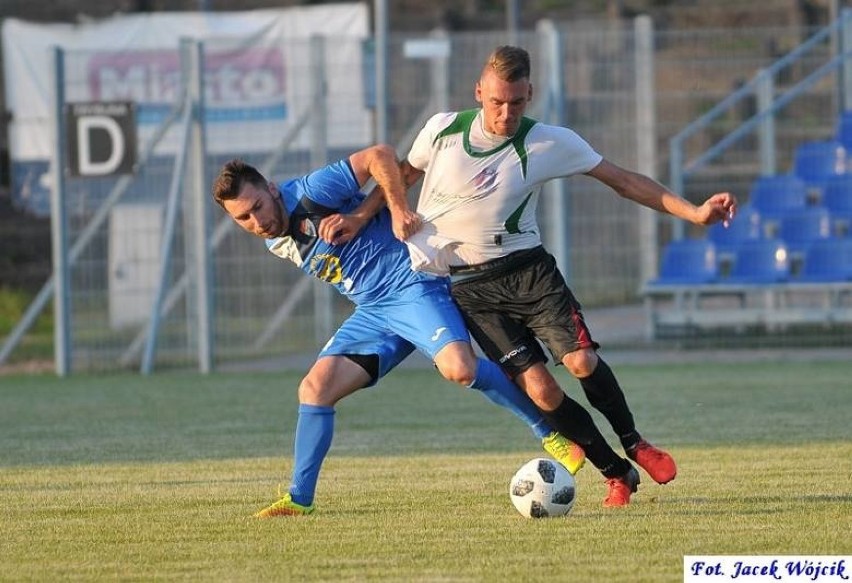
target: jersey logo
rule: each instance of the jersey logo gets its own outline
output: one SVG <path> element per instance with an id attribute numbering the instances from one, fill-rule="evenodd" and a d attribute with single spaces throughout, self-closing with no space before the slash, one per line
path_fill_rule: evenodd
<path id="1" fill-rule="evenodd" d="M 307 257 L 312 249 L 316 244 L 318 239 L 318 225 L 323 218 L 338 211 L 314 202 L 306 197 L 302 197 L 290 214 L 291 220 L 291 226 L 287 234 L 291 237 L 299 248 L 301 255 Z"/>
<path id="2" fill-rule="evenodd" d="M 523 353 L 528 351 L 527 345 L 521 345 L 501 357 L 498 362 L 501 364 L 503 364 L 509 360 Z"/>
<path id="3" fill-rule="evenodd" d="M 315 226 L 312 221 L 308 218 L 300 221 L 298 228 L 299 232 L 306 237 L 314 240 L 317 236 L 317 231 Z"/>
<path id="4" fill-rule="evenodd" d="M 438 151 L 448 149 L 456 145 L 459 141 L 459 137 L 456 135 L 452 135 L 440 139 L 437 145 Z"/>
<path id="5" fill-rule="evenodd" d="M 435 331 L 430 340 L 434 342 L 437 341 L 440 337 L 447 329 L 446 327 L 440 327 L 435 330 Z"/>
<path id="6" fill-rule="evenodd" d="M 310 258 L 310 272 L 319 279 L 328 283 L 335 284 L 340 283 L 343 278 L 342 270 L 339 257 L 328 254 L 318 254 Z"/>
<path id="7" fill-rule="evenodd" d="M 477 192 L 474 198 L 480 198 L 485 196 L 496 190 L 497 184 L 497 170 L 492 167 L 487 167 L 481 171 L 474 177 L 472 182 Z"/>

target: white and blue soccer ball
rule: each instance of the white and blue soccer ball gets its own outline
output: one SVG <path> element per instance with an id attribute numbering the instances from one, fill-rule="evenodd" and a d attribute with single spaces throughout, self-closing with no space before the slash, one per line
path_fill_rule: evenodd
<path id="1" fill-rule="evenodd" d="M 554 460 L 546 458 L 535 458 L 524 464 L 515 474 L 510 482 L 509 491 L 511 500 L 516 509 L 525 517 L 538 518 L 564 516 L 572 509 L 576 498 L 576 486 L 575 479 L 565 467 Z"/>

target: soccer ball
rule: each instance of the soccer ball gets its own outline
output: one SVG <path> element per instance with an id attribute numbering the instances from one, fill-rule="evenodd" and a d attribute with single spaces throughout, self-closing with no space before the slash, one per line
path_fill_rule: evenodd
<path id="1" fill-rule="evenodd" d="M 517 510 L 525 517 L 538 518 L 566 515 L 572 509 L 576 496 L 576 486 L 574 478 L 561 464 L 551 459 L 543 458 L 535 458 L 524 464 L 515 474 L 510 483 L 509 491 L 511 500 Z"/>

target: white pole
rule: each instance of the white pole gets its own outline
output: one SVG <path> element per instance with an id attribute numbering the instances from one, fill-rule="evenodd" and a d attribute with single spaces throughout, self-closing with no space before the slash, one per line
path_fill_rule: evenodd
<path id="1" fill-rule="evenodd" d="M 54 289 L 54 345 L 55 373 L 62 378 L 70 373 L 71 357 L 70 292 L 70 268 L 68 254 L 68 222 L 64 203 L 66 196 L 64 174 L 66 135 L 63 111 L 65 96 L 65 80 L 64 51 L 59 47 L 54 47 L 53 53 L 54 75 L 54 142 L 52 150 L 51 171 L 52 184 L 50 201 L 51 205 L 51 236 Z"/>
<path id="2" fill-rule="evenodd" d="M 312 94 L 311 143 L 311 168 L 319 168 L 328 164 L 328 137 L 327 120 L 328 114 L 326 89 L 325 52 L 325 42 L 323 37 L 314 35 L 311 39 L 311 84 Z M 315 340 L 320 345 L 324 343 L 330 338 L 333 331 L 333 295 L 331 286 L 326 283 L 314 280 L 314 320 Z"/>
<path id="3" fill-rule="evenodd" d="M 759 124 L 758 131 L 759 156 L 760 160 L 760 173 L 764 176 L 769 176 L 776 173 L 775 130 L 775 116 L 767 114 Z M 774 81 L 771 73 L 766 69 L 761 69 L 757 74 L 757 94 L 758 112 L 762 114 L 771 111 L 774 100 Z"/>
<path id="4" fill-rule="evenodd" d="M 388 143 L 388 85 L 387 81 L 388 45 L 388 11 L 387 0 L 374 0 L 374 32 L 375 44 L 374 48 L 375 68 L 375 101 L 375 142 L 380 143 Z"/>
<path id="5" fill-rule="evenodd" d="M 562 38 L 552 20 L 542 20 L 537 25 L 541 46 L 541 53 L 544 57 L 545 74 L 542 78 L 545 88 L 540 94 L 546 103 L 543 118 L 549 124 L 561 126 L 565 124 L 564 101 L 564 68 L 562 54 Z M 543 205 L 549 217 L 549 227 L 546 245 L 557 261 L 557 265 L 564 278 L 570 283 L 572 277 L 571 246 L 570 203 L 564 179 L 548 181 L 543 188 Z"/>
<path id="6" fill-rule="evenodd" d="M 506 14 L 507 36 L 508 44 L 517 46 L 519 37 L 519 4 L 518 0 L 506 0 Z"/>
<path id="7" fill-rule="evenodd" d="M 213 366 L 213 340 L 214 336 L 212 300 L 213 281 L 210 237 L 212 204 L 206 186 L 205 158 L 206 146 L 205 141 L 203 44 L 192 40 L 185 49 L 190 51 L 189 101 L 192 106 L 192 124 L 190 136 L 186 193 L 193 213 L 191 238 L 194 242 L 193 270 L 195 283 L 197 352 L 199 372 L 206 374 L 211 373 Z"/>
<path id="8" fill-rule="evenodd" d="M 656 132 L 654 66 L 654 37 L 653 22 L 648 15 L 637 16 L 634 22 L 635 49 L 636 105 L 636 121 L 637 171 L 652 178 L 657 179 Z M 640 206 L 639 215 L 640 281 L 645 282 L 657 276 L 657 212 Z"/>

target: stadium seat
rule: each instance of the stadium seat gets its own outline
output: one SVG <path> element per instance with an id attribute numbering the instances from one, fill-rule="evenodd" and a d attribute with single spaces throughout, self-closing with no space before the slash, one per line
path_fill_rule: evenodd
<path id="1" fill-rule="evenodd" d="M 665 285 L 704 284 L 714 282 L 718 275 L 715 245 L 707 239 L 684 239 L 672 240 L 665 248 L 658 278 L 650 284 L 655 285 Z"/>
<path id="2" fill-rule="evenodd" d="M 780 221 L 779 236 L 787 246 L 789 252 L 793 254 L 804 255 L 806 249 L 813 242 L 821 239 L 825 239 L 831 236 L 831 222 L 829 212 L 826 208 L 819 206 L 811 206 L 786 215 Z"/>
<path id="3" fill-rule="evenodd" d="M 750 192 L 749 203 L 760 215 L 764 221 L 776 221 L 790 212 L 801 210 L 807 206 L 807 187 L 803 180 L 794 175 L 786 174 L 782 175 L 760 176 L 753 183 Z"/>
<path id="4" fill-rule="evenodd" d="M 794 157 L 794 174 L 810 185 L 821 185 L 830 177 L 845 174 L 847 165 L 846 161 L 847 157 L 845 148 L 839 141 L 833 140 L 811 141 L 801 143 L 796 149 Z"/>
<path id="5" fill-rule="evenodd" d="M 762 226 L 760 213 L 751 205 L 747 204 L 739 208 L 735 217 L 726 228 L 721 222 L 710 226 L 707 231 L 707 237 L 715 246 L 719 257 L 733 255 L 740 242 L 750 240 L 756 240 L 762 237 Z"/>
<path id="6" fill-rule="evenodd" d="M 836 135 L 836 139 L 848 150 L 852 150 L 852 111 L 846 111 L 841 116 L 838 123 Z"/>
<path id="7" fill-rule="evenodd" d="M 762 239 L 754 241 L 744 241 L 737 248 L 730 276 L 727 280 L 733 283 L 756 284 L 767 284 L 783 282 L 789 278 L 790 272 L 790 264 L 787 248 L 783 241 L 776 239 Z"/>
<path id="8" fill-rule="evenodd" d="M 807 250 L 801 272 L 798 278 L 800 281 L 815 282 L 837 282 L 852 281 L 852 238 L 830 238 L 814 242 Z"/>
<path id="9" fill-rule="evenodd" d="M 834 234 L 840 236 L 850 236 L 852 233 L 852 175 L 846 175 L 842 176 L 834 177 L 826 183 L 821 204 L 829 211 L 834 228 Z"/>

